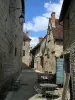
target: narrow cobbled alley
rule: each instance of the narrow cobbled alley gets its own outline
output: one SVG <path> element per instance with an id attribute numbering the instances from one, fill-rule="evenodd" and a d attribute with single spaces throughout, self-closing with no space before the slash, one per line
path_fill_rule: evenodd
<path id="1" fill-rule="evenodd" d="M 20 82 L 20 86 L 18 90 L 9 92 L 5 100 L 28 100 L 30 98 L 36 93 L 34 89 L 34 85 L 36 81 L 37 77 L 37 74 L 31 69 L 32 70 L 25 69 L 27 70 L 23 70 L 19 78 Z"/>
<path id="2" fill-rule="evenodd" d="M 75 0 L 0 0 L 0 100 L 75 100 L 75 15 Z"/>
<path id="3" fill-rule="evenodd" d="M 16 90 L 9 91 L 7 95 L 5 100 L 50 100 L 50 98 L 40 97 L 39 98 L 34 88 L 35 83 L 37 80 L 37 73 L 33 70 L 35 69 L 24 69 L 26 70 L 22 70 L 22 72 L 18 79 L 19 81 L 20 87 Z M 62 100 L 60 98 L 58 99 L 53 99 L 56 100 Z M 59 93 L 61 90 L 63 89 L 59 90 Z"/>

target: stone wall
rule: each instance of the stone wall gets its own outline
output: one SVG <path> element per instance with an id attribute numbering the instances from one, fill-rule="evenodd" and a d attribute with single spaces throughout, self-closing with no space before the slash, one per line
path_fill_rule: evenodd
<path id="1" fill-rule="evenodd" d="M 55 50 L 55 55 L 56 57 L 60 57 L 63 53 L 63 42 L 61 41 L 56 41 L 55 43 L 55 47 L 54 52 Z"/>
<path id="2" fill-rule="evenodd" d="M 73 99 L 71 100 L 75 100 L 75 90 L 74 92 L 75 88 L 75 0 L 72 0 L 70 4 L 69 8 L 65 16 L 63 22 L 64 20 L 64 55 L 65 53 L 64 58 L 64 60 L 65 58 L 66 60 L 65 55 L 67 55 L 69 52 L 70 56 L 70 60 L 69 58 L 70 66 L 70 73 L 69 71 L 70 75 L 71 79 L 72 79 L 71 84 L 72 82 L 72 91 L 71 91 L 73 94 Z M 68 73 L 66 69 L 65 75 L 66 73 L 66 77 Z M 67 76 L 66 78 L 65 82 L 67 80 Z M 65 63 L 66 65 L 66 62 Z M 67 87 L 66 88 L 67 90 Z"/>
<path id="3" fill-rule="evenodd" d="M 47 34 L 47 36 L 44 38 L 44 40 L 41 42 L 41 45 L 38 47 L 39 48 L 38 51 L 37 50 L 35 50 L 36 51 L 36 53 L 34 58 L 34 68 L 36 68 L 37 70 L 39 70 L 39 71 L 48 71 L 49 72 L 55 73 L 56 72 L 56 66 L 55 66 L 55 55 L 52 52 L 54 50 L 54 39 L 53 38 L 52 32 L 49 33 L 49 34 Z M 43 59 L 43 61 L 41 62 L 41 59 Z M 43 63 L 42 62 L 43 62 Z M 41 64 L 42 63 L 42 64 Z"/>
<path id="4" fill-rule="evenodd" d="M 53 36 L 52 31 L 49 31 L 48 36 L 47 34 L 46 44 L 46 48 L 45 46 L 46 50 L 45 48 L 44 59 L 44 70 L 50 72 L 55 73 L 56 71 L 55 61 L 55 57 L 54 53 L 52 53 L 54 50 L 54 40 Z"/>
<path id="5" fill-rule="evenodd" d="M 41 47 L 40 46 L 35 50 L 34 61 L 34 68 L 37 70 L 42 71 L 42 68 L 40 60 L 41 60 L 40 57 L 40 51 Z"/>
<path id="6" fill-rule="evenodd" d="M 40 48 L 38 50 L 35 48 L 34 52 L 37 52 L 35 53 L 34 62 L 34 67 L 40 71 L 44 71 L 51 72 L 54 74 L 56 73 L 56 57 L 60 57 L 62 55 L 63 51 L 63 41 L 59 40 L 55 40 L 54 35 L 53 37 L 53 32 L 51 28 L 52 28 L 51 25 L 51 23 L 49 23 L 50 25 L 48 27 L 47 35 L 46 35 L 40 44 L 37 48 Z M 41 66 L 41 59 L 43 63 Z"/>
<path id="7" fill-rule="evenodd" d="M 22 41 L 23 35 L 22 31 L 22 27 L 19 22 L 19 17 L 21 13 L 21 12 L 22 11 L 18 10 L 13 11 L 13 8 L 11 8 L 9 11 L 9 7 L 15 7 L 21 8 L 21 0 L 0 0 L 0 86 L 1 88 L 3 84 L 10 79 L 12 79 L 13 76 L 20 72 L 21 64 L 21 55 Z"/>
<path id="8" fill-rule="evenodd" d="M 75 16 L 74 18 L 75 11 L 74 13 L 75 9 L 75 6 L 74 8 L 75 2 L 74 0 L 72 0 L 72 1 L 68 10 L 65 16 L 64 21 L 65 25 L 64 23 L 64 50 L 68 49 L 75 40 L 75 33 L 74 35 L 75 31 L 75 27 L 74 29 L 75 23 Z"/>
<path id="9" fill-rule="evenodd" d="M 25 41 L 25 45 L 24 47 L 24 43 L 23 41 L 23 46 L 22 50 L 25 50 L 25 56 L 22 56 L 22 58 L 23 68 L 29 67 L 27 68 L 31 67 L 29 66 L 31 62 L 30 49 L 30 41 Z"/>

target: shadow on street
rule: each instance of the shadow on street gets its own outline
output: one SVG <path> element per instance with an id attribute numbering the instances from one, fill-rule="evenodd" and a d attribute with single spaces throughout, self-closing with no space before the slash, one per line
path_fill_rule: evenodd
<path id="1" fill-rule="evenodd" d="M 17 89 L 16 89 L 9 91 L 8 95 L 7 95 L 5 100 L 27 100 L 32 97 L 32 96 L 36 94 L 35 90 L 34 89 L 34 85 L 36 81 L 37 77 L 37 75 L 34 71 L 33 69 L 24 69 L 26 70 L 22 70 L 22 72 L 19 78 L 20 82 L 20 87 Z"/>

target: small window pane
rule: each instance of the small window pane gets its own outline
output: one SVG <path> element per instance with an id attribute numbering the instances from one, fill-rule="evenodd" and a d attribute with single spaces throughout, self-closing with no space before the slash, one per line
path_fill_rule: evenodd
<path id="1" fill-rule="evenodd" d="M 17 56 L 17 48 L 15 48 L 15 56 Z"/>
<path id="2" fill-rule="evenodd" d="M 25 50 L 23 50 L 23 56 L 25 56 Z"/>
<path id="3" fill-rule="evenodd" d="M 24 42 L 24 47 L 25 45 L 25 40 Z"/>

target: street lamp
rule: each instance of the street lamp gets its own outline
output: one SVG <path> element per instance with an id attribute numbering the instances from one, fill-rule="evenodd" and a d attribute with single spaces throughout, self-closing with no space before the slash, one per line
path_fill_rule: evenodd
<path id="1" fill-rule="evenodd" d="M 19 17 L 19 23 L 22 25 L 24 21 L 24 17 L 23 12 Z"/>
<path id="2" fill-rule="evenodd" d="M 22 8 L 10 7 L 9 5 L 9 14 L 17 10 L 21 10 L 22 12 Z M 24 21 L 24 16 L 23 11 L 19 17 L 19 21 L 20 25 L 22 25 Z"/>

